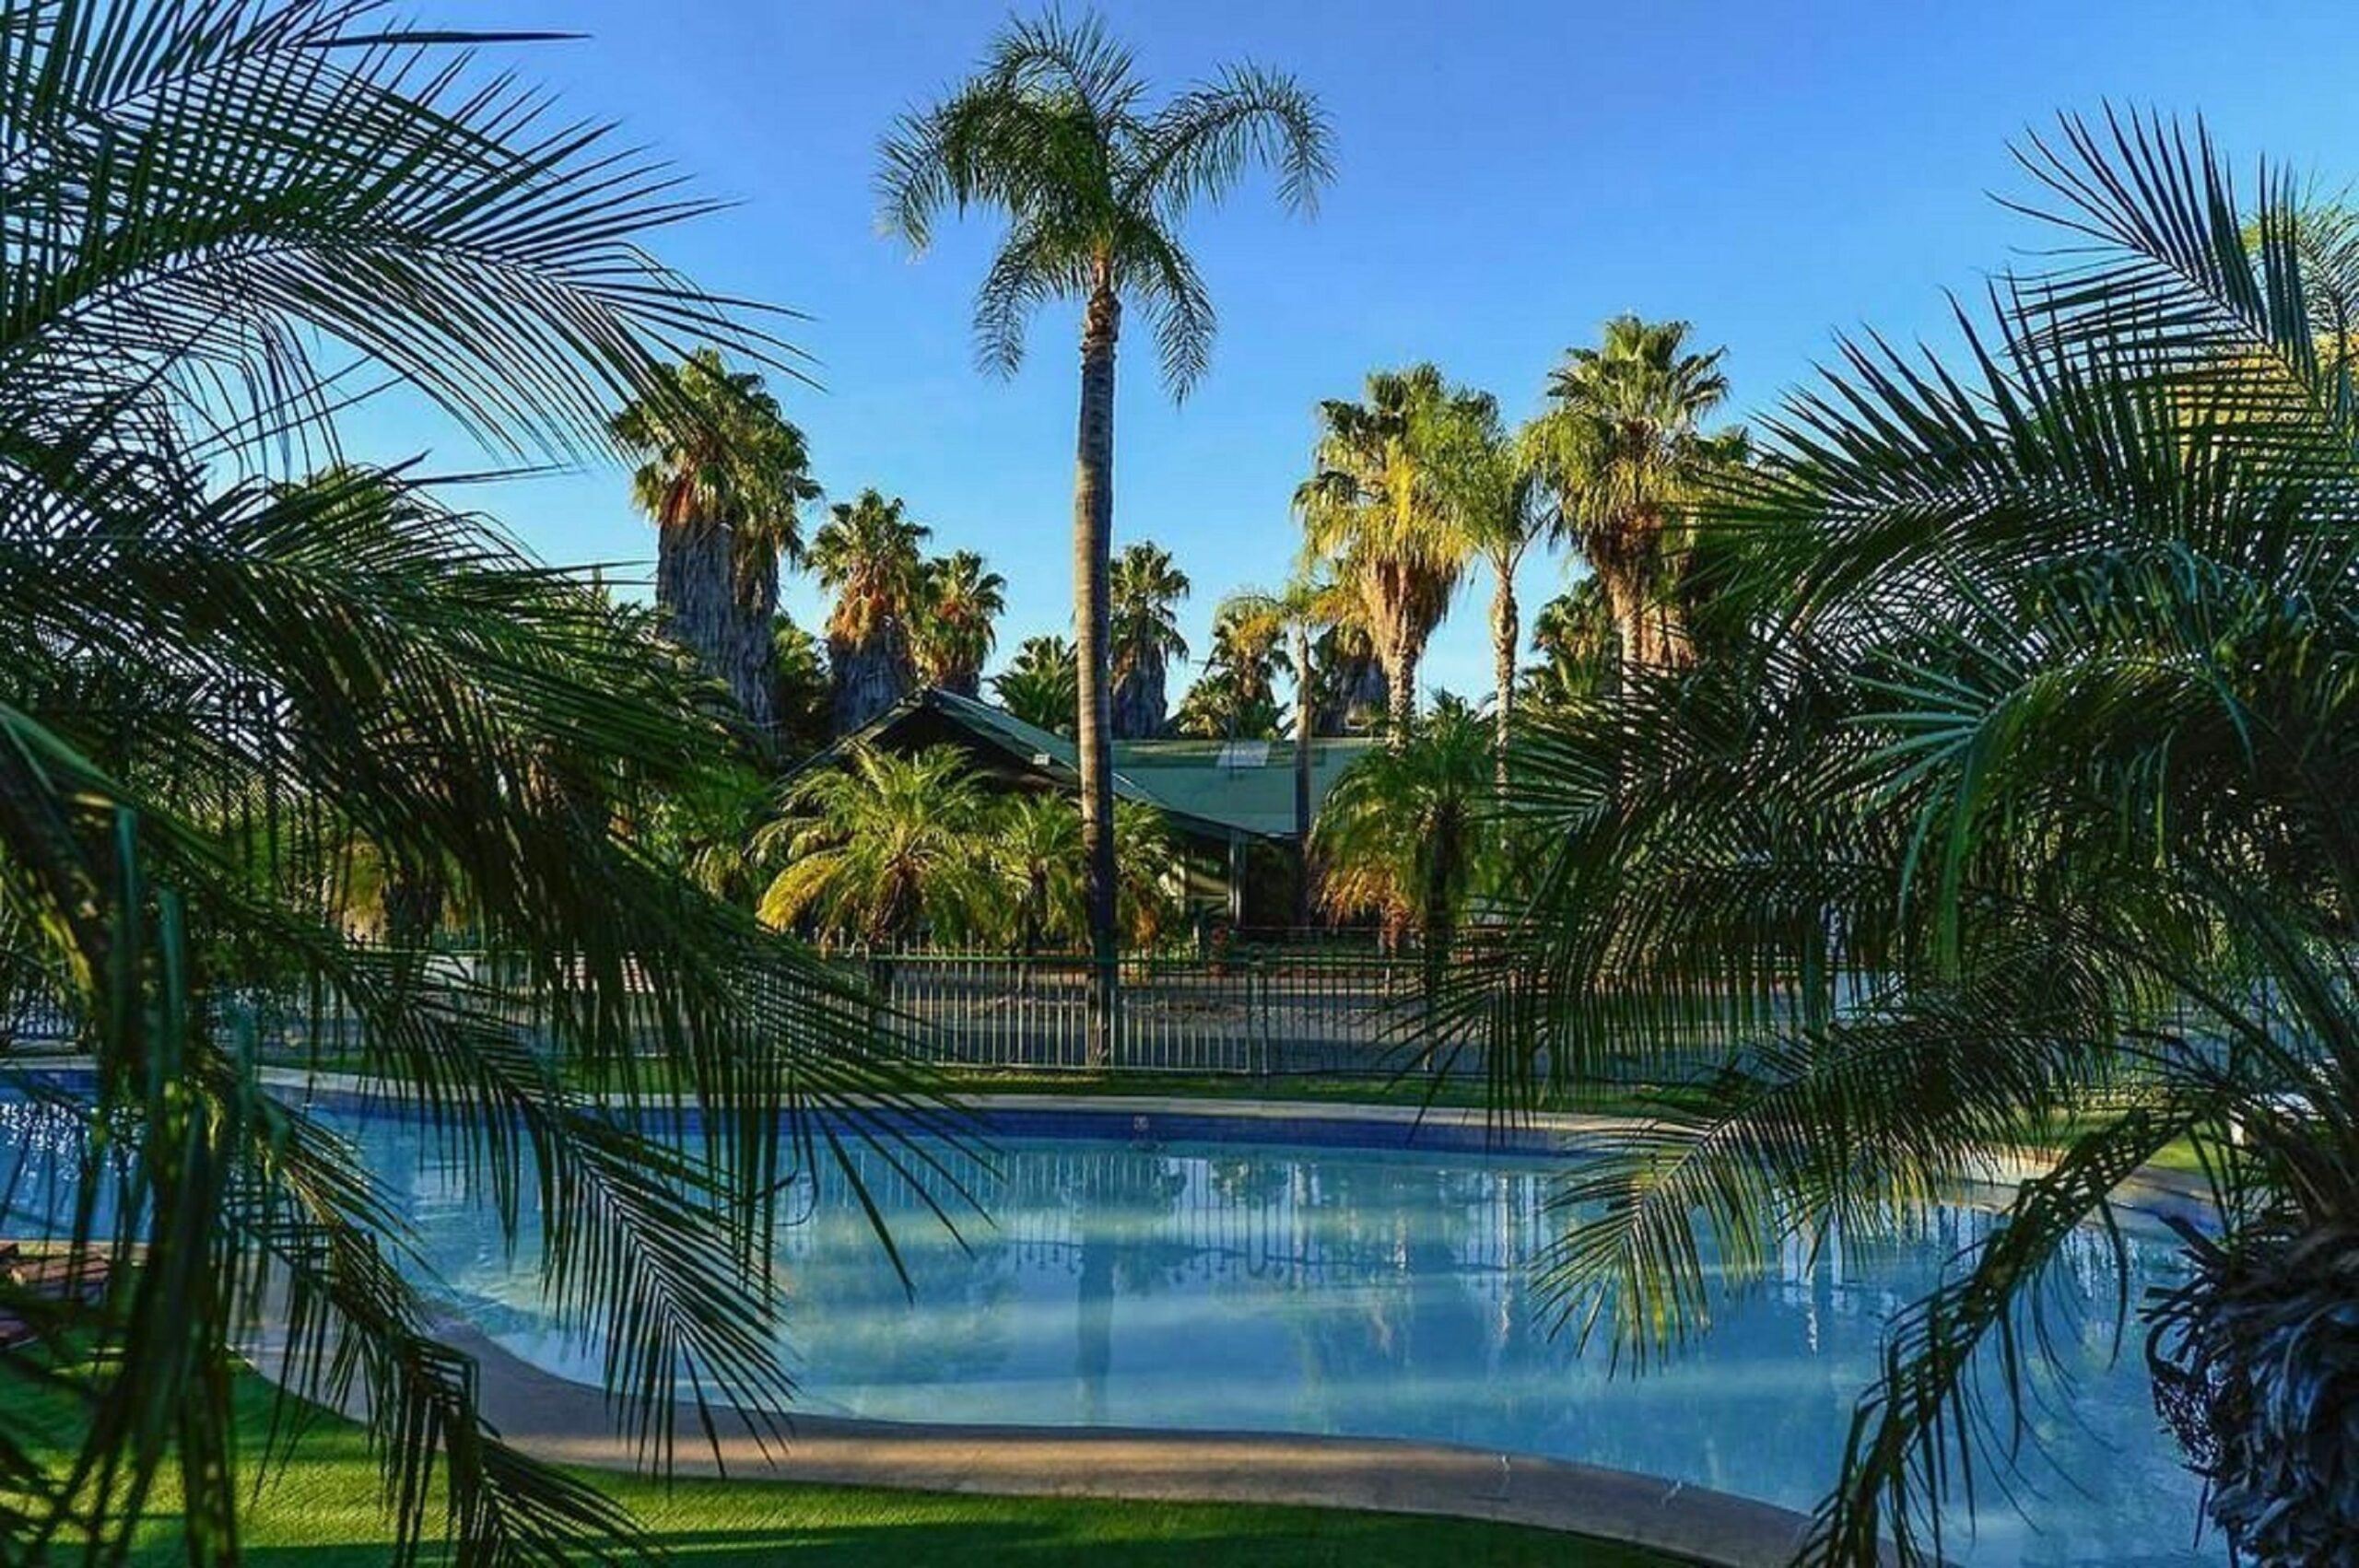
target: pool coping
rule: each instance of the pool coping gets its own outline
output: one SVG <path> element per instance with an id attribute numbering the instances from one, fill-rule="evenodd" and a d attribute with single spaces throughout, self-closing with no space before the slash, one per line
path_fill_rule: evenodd
<path id="1" fill-rule="evenodd" d="M 709 1442 L 695 1405 L 681 1401 L 671 1411 L 681 1438 L 670 1461 L 671 1474 L 952 1493 L 1303 1506 L 1486 1521 L 1570 1533 L 1652 1551 L 1710 1568 L 1785 1568 L 1811 1528 L 1809 1516 L 1770 1504 L 1660 1477 L 1525 1454 L 1411 1441 L 1279 1433 L 892 1422 L 781 1413 L 782 1443 L 741 1413 L 720 1410 Z M 600 1389 L 542 1370 L 500 1346 L 469 1320 L 453 1317 L 434 1325 L 438 1339 L 475 1362 L 478 1408 L 505 1442 L 539 1460 L 599 1469 L 646 1472 L 649 1455 L 616 1424 L 616 1408 Z M 281 1371 L 275 1348 L 264 1344 L 251 1358 L 274 1381 Z"/>

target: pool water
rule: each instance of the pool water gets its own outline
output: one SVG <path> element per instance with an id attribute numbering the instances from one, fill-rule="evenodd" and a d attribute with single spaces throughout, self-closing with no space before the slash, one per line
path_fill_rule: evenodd
<path id="1" fill-rule="evenodd" d="M 1545 1202 L 1563 1164 L 1493 1153 L 1180 1143 L 1059 1136 L 999 1140 L 987 1164 L 945 1153 L 990 1218 L 966 1223 L 964 1246 L 880 1169 L 871 1172 L 912 1281 L 906 1292 L 839 1172 L 796 1189 L 778 1258 L 790 1299 L 787 1352 L 807 1412 L 892 1420 L 1276 1431 L 1414 1439 L 1546 1455 L 1656 1474 L 1808 1511 L 1834 1476 L 1856 1396 L 1874 1374 L 1883 1325 L 1989 1223 L 1970 1204 L 1942 1210 L 1907 1244 L 1791 1254 L 1773 1283 L 1719 1309 L 1708 1337 L 1640 1375 L 1549 1331 L 1529 1265 L 1558 1224 Z M 2065 1273 L 2090 1310 L 2057 1317 L 2079 1363 L 2072 1386 L 2050 1391 L 2029 1416 L 2039 1448 L 2006 1494 L 1986 1482 L 1973 1535 L 1951 1542 L 1951 1556 L 1978 1567 L 2224 1563 L 2217 1535 L 2196 1536 L 2200 1490 L 2153 1412 L 2135 1330 L 2114 1361 L 2109 1244 L 2093 1234 L 2076 1245 Z M 600 1347 L 557 1332 L 540 1309 L 528 1246 L 511 1260 L 478 1198 L 415 1130 L 385 1118 L 334 1117 L 413 1211 L 440 1288 L 511 1353 L 566 1376 L 596 1382 Z M 2134 1292 L 2175 1276 L 2175 1246 L 2160 1228 L 2128 1235 Z"/>
<path id="2" fill-rule="evenodd" d="M 1483 1154 L 1038 1138 L 997 1142 L 989 1165 L 951 1159 L 989 1215 L 959 1243 L 881 1171 L 872 1172 L 912 1280 L 906 1293 L 839 1175 L 800 1193 L 803 1221 L 784 1233 L 780 1259 L 791 1295 L 789 1351 L 807 1411 L 888 1420 L 1280 1431 L 1405 1438 L 1530 1452 L 1659 1474 L 1807 1511 L 1834 1475 L 1855 1396 L 1873 1374 L 1884 1320 L 1933 1281 L 1937 1267 L 1989 1223 L 1975 1208 L 1946 1209 L 1907 1247 L 1790 1257 L 1776 1283 L 1719 1313 L 1708 1337 L 1638 1376 L 1549 1332 L 1529 1265 L 1557 1223 L 1544 1206 L 1557 1164 Z M 2080 1384 L 2033 1415 L 2043 1455 L 2025 1468 L 2014 1505 L 1994 1492 L 1954 1555 L 1975 1565 L 2182 1564 L 2225 1560 L 2192 1539 L 2200 1492 L 2154 1414 L 2135 1342 L 2113 1363 L 2107 1244 L 2093 1235 L 2076 1248 L 2071 1271 L 2087 1292 Z M 598 1377 L 599 1350 L 553 1332 L 539 1315 L 529 1272 L 511 1266 L 466 1193 L 412 1154 L 385 1150 L 379 1169 L 411 1164 L 435 1266 L 499 1342 L 525 1360 L 587 1382 Z M 2175 1247 L 2161 1232 L 2128 1241 L 2140 1289 L 2174 1272 Z"/>

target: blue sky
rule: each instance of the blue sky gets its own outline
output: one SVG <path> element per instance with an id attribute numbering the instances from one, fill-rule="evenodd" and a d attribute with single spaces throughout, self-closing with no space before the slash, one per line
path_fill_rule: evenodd
<path id="1" fill-rule="evenodd" d="M 1690 319 L 1702 340 L 1727 345 L 1738 416 L 1769 407 L 1847 333 L 1870 325 L 1902 340 L 1944 333 L 1947 290 L 1967 291 L 2047 239 L 1992 198 L 2027 191 L 2007 146 L 2064 109 L 2115 101 L 2204 115 L 2226 146 L 2289 160 L 2338 184 L 2359 174 L 2359 5 L 1988 0 L 1978 4 L 1598 4 L 1586 0 L 1112 0 L 1100 8 L 1159 86 L 1178 87 L 1214 64 L 1243 56 L 1291 69 L 1321 95 L 1334 123 L 1339 176 L 1312 222 L 1284 217 L 1261 184 L 1197 220 L 1190 239 L 1222 313 L 1212 372 L 1181 407 L 1163 395 L 1144 342 L 1125 357 L 1118 416 L 1116 541 L 1152 538 L 1170 549 L 1197 587 L 1185 624 L 1197 646 L 1223 591 L 1281 579 L 1296 550 L 1286 498 L 1306 469 L 1318 400 L 1355 394 L 1366 370 L 1426 358 L 1529 413 L 1550 365 L 1618 310 Z M 663 255 L 710 286 L 808 311 L 792 335 L 816 357 L 819 388 L 776 387 L 811 441 L 816 476 L 839 499 L 870 484 L 904 496 L 943 548 L 977 547 L 1011 580 L 1002 652 L 1029 632 L 1070 629 L 1069 539 L 1077 314 L 1067 307 L 1039 316 L 1023 373 L 1001 381 L 973 368 L 970 297 L 993 236 L 981 222 L 951 228 L 915 263 L 876 236 L 871 182 L 875 139 L 892 117 L 964 74 L 1006 10 L 963 0 L 420 0 L 432 20 L 581 30 L 587 40 L 525 50 L 517 63 L 576 113 L 611 117 L 738 206 L 670 236 Z M 653 543 L 618 471 L 598 470 L 505 485 L 472 496 L 551 561 L 646 562 Z M 1475 578 L 1428 656 L 1426 683 L 1476 694 L 1487 685 L 1483 579 Z M 430 455 L 447 472 L 482 460 L 452 432 L 389 405 L 355 432 L 366 456 Z M 1553 591 L 1567 568 L 1555 559 L 1526 568 L 1529 604 Z M 789 580 L 787 604 L 807 621 L 819 606 L 814 584 Z"/>

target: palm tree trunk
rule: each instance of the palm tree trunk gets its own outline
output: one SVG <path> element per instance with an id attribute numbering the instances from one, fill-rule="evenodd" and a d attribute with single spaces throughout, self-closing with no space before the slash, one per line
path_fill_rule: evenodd
<path id="1" fill-rule="evenodd" d="M 723 674 L 767 755 L 775 752 L 778 741 L 775 693 L 777 675 L 775 643 L 772 628 L 779 599 L 778 564 L 774 552 L 746 549 L 739 543 L 732 551 L 733 592 Z"/>
<path id="2" fill-rule="evenodd" d="M 1308 623 L 1297 623 L 1295 628 L 1296 680 L 1296 737 L 1294 783 L 1294 808 L 1298 865 L 1293 923 L 1299 931 L 1310 925 L 1311 886 L 1310 837 L 1314 728 L 1313 685 L 1311 675 L 1311 643 Z"/>
<path id="3" fill-rule="evenodd" d="M 1386 653 L 1382 661 L 1388 684 L 1388 725 L 1387 744 L 1395 751 L 1405 745 L 1415 717 L 1415 685 L 1416 654 L 1398 648 Z"/>
<path id="4" fill-rule="evenodd" d="M 1512 562 L 1498 562 L 1492 612 L 1496 692 L 1495 714 L 1496 734 L 1495 777 L 1497 794 L 1504 800 L 1508 786 L 1508 753 L 1511 727 L 1513 694 L 1520 618 L 1514 591 Z"/>
<path id="5" fill-rule="evenodd" d="M 735 606 L 732 573 L 732 534 L 729 529 L 702 518 L 689 516 L 666 519 L 659 531 L 656 596 L 663 634 L 693 653 L 707 674 L 726 679 L 731 627 Z"/>
<path id="6" fill-rule="evenodd" d="M 1103 270 L 1085 310 L 1074 501 L 1074 565 L 1078 692 L 1076 731 L 1086 870 L 1086 901 L 1092 956 L 1089 993 L 1088 1052 L 1093 1065 L 1108 1065 L 1116 1036 L 1119 977 L 1116 972 L 1117 872 L 1113 833 L 1114 808 L 1110 751 L 1109 592 L 1115 363 L 1121 307 Z"/>
<path id="7" fill-rule="evenodd" d="M 1628 689 L 1630 676 L 1653 665 L 1652 628 L 1640 590 L 1634 584 L 1609 579 L 1604 583 L 1618 643 L 1616 663 L 1621 676 L 1620 688 Z"/>

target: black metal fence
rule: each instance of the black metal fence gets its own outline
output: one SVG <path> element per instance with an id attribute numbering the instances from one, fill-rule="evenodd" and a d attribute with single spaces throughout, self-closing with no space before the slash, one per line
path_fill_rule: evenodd
<path id="1" fill-rule="evenodd" d="M 1031 1071 L 1091 1070 L 1188 1074 L 1390 1074 L 1415 1065 L 1424 1050 L 1424 970 L 1420 960 L 1346 952 L 1242 952 L 1213 958 L 1127 956 L 1121 962 L 1110 1032 L 1094 1055 L 1089 1006 L 1090 963 L 1085 957 L 928 951 L 874 955 L 853 960 L 866 982 L 903 1019 L 920 1054 L 943 1064 Z"/>

